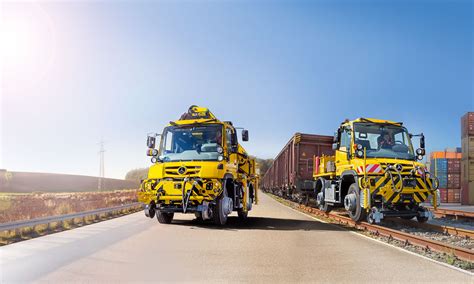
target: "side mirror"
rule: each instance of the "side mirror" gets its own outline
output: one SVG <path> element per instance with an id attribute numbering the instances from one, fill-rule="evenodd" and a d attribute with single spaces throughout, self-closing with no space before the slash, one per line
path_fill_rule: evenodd
<path id="1" fill-rule="evenodd" d="M 339 146 L 339 144 L 338 143 L 334 143 L 332 144 L 332 148 L 334 151 L 338 150 Z"/>
<path id="2" fill-rule="evenodd" d="M 242 130 L 242 140 L 246 142 L 249 140 L 249 135 L 248 130 L 244 130 L 246 129 Z"/>
<path id="3" fill-rule="evenodd" d="M 337 130 L 334 134 L 333 138 L 333 142 L 336 143 L 338 142 L 338 138 L 339 134 L 338 136 L 339 132 Z"/>
<path id="4" fill-rule="evenodd" d="M 425 147 L 425 138 L 422 132 L 420 140 L 420 148 L 424 149 Z"/>
<path id="5" fill-rule="evenodd" d="M 150 136 L 150 134 L 147 138 L 147 147 L 153 149 L 155 148 L 156 138 L 154 136 Z"/>

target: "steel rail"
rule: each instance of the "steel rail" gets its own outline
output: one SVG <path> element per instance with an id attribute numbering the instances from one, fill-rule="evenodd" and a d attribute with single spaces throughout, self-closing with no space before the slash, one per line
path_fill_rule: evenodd
<path id="1" fill-rule="evenodd" d="M 298 205 L 300 209 L 307 212 L 334 220 L 341 224 L 350 226 L 360 230 L 368 231 L 376 235 L 387 237 L 387 238 L 397 240 L 405 244 L 410 244 L 424 249 L 428 251 L 431 250 L 444 253 L 453 254 L 460 259 L 472 262 L 474 261 L 474 251 L 472 250 L 433 240 L 418 236 L 392 229 L 364 222 L 356 222 L 348 217 L 333 213 L 325 213 L 317 209 L 303 205 Z"/>
<path id="2" fill-rule="evenodd" d="M 59 222 L 76 218 L 82 218 L 88 216 L 101 214 L 108 213 L 121 210 L 139 206 L 141 204 L 137 202 L 133 203 L 114 207 L 107 208 L 103 208 L 89 211 L 67 214 L 63 215 L 53 216 L 38 218 L 30 220 L 24 220 L 5 223 L 0 223 L 0 231 L 5 231 L 17 229 L 27 227 L 31 227 L 37 225 L 46 224 L 54 222 Z"/>
<path id="3" fill-rule="evenodd" d="M 408 226 L 413 227 L 430 230 L 442 233 L 445 233 L 450 235 L 474 239 L 474 231 L 466 229 L 453 227 L 449 226 L 439 225 L 427 223 L 420 223 L 416 221 L 410 220 L 406 220 L 397 218 L 395 219 L 390 219 L 390 221 Z"/>
<path id="4" fill-rule="evenodd" d="M 448 217 L 456 219 L 464 219 L 473 221 L 474 219 L 474 212 L 470 212 L 466 211 L 449 209 L 441 208 L 437 208 L 437 210 L 433 210 L 433 208 L 429 207 L 435 215 L 437 217 Z"/>

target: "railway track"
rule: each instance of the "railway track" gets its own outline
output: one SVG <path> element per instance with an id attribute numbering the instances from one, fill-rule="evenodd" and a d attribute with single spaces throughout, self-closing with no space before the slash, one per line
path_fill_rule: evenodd
<path id="1" fill-rule="evenodd" d="M 411 227 L 423 229 L 451 235 L 460 237 L 474 239 L 474 231 L 466 229 L 449 226 L 439 225 L 427 223 L 420 223 L 416 221 L 411 220 L 407 220 L 396 218 L 398 219 L 392 219 L 393 222 Z"/>
<path id="2" fill-rule="evenodd" d="M 438 208 L 437 210 L 433 210 L 433 207 L 427 207 L 434 213 L 436 217 L 441 218 L 448 218 L 458 220 L 462 220 L 473 221 L 474 223 L 474 212 L 463 211 L 459 210 L 446 209 L 442 208 Z"/>
<path id="3" fill-rule="evenodd" d="M 374 235 L 386 237 L 390 240 L 396 240 L 407 245 L 411 245 L 419 247 L 427 251 L 435 251 L 441 253 L 452 254 L 463 261 L 474 262 L 474 250 L 469 249 L 462 247 L 412 234 L 391 228 L 386 227 L 365 222 L 355 222 L 349 217 L 333 212 L 326 213 L 315 208 L 285 199 L 284 200 L 290 203 L 290 206 L 301 211 L 326 218 L 336 222 L 342 225 L 352 227 L 359 230 L 366 231 Z M 474 235 L 472 231 L 465 230 L 452 227 L 423 224 L 423 226 L 429 227 L 434 230 L 444 231 L 448 231 L 454 234 L 464 235 L 469 238 Z"/>

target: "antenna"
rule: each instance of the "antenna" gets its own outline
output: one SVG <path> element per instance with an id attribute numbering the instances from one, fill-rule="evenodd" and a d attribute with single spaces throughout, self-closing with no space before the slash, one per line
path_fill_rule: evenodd
<path id="1" fill-rule="evenodd" d="M 98 188 L 99 191 L 101 191 L 104 186 L 103 181 L 105 174 L 104 156 L 105 150 L 104 145 L 105 143 L 102 139 L 99 143 L 100 147 L 99 154 L 100 165 L 99 169 Z"/>

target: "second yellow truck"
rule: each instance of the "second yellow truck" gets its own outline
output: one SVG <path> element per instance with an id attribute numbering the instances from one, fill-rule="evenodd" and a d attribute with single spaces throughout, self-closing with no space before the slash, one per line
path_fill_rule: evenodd
<path id="1" fill-rule="evenodd" d="M 409 133 L 402 123 L 398 122 L 376 119 L 360 118 L 352 121 L 347 120 L 342 123 L 335 134 L 333 148 L 335 155 L 315 157 L 314 162 L 315 194 L 319 208 L 324 211 L 329 211 L 334 207 L 344 207 L 354 221 L 367 220 L 372 223 L 379 222 L 386 217 L 399 217 L 409 219 L 416 217 L 419 222 L 424 222 L 431 218 L 431 213 L 422 205 L 431 195 L 435 209 L 438 204 L 438 179 L 430 173 L 421 161 L 425 153 L 425 144 L 423 134 L 415 135 Z M 420 146 L 415 152 L 411 139 L 416 136 L 420 137 Z"/>

